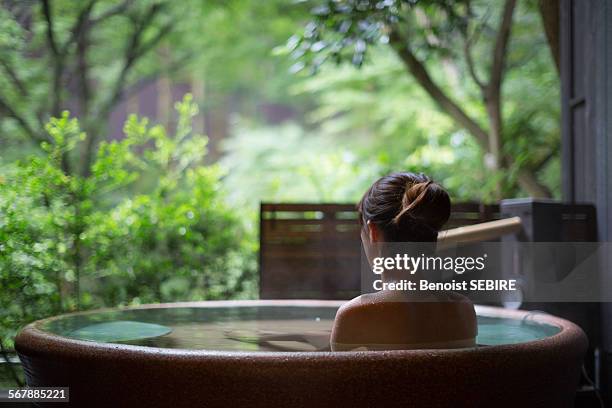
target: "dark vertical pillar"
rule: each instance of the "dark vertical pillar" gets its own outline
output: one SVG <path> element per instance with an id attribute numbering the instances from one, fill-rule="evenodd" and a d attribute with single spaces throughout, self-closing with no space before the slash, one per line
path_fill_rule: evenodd
<path id="1" fill-rule="evenodd" d="M 592 80 L 595 68 L 592 62 L 595 53 L 589 21 L 594 11 L 593 2 L 585 2 L 578 0 L 563 0 L 561 10 L 561 65 L 562 87 L 562 141 L 563 173 L 562 182 L 564 198 L 570 202 L 581 201 L 594 201 L 596 191 L 592 188 L 595 174 L 593 122 L 591 121 L 595 107 L 592 92 Z"/>
<path id="2" fill-rule="evenodd" d="M 595 22 L 599 29 L 594 39 L 597 49 L 595 80 L 596 91 L 594 97 L 596 108 L 594 132 L 597 136 L 596 146 L 597 152 L 596 159 L 598 171 L 597 183 L 596 202 L 598 209 L 598 218 L 601 241 L 612 241 L 612 176 L 611 172 L 612 150 L 612 49 L 612 0 L 599 0 L 598 15 Z M 612 404 L 612 303 L 603 303 L 602 308 L 602 387 L 608 405 Z M 612 265 L 605 264 L 603 270 L 608 272 L 601 277 L 605 285 L 609 285 L 612 280 Z M 610 262 L 607 256 L 602 262 Z"/>
<path id="3" fill-rule="evenodd" d="M 612 210 L 608 204 L 612 203 L 612 168 L 608 164 L 612 158 L 612 146 L 609 142 L 609 136 L 612 131 L 612 48 L 612 0 L 562 0 L 561 19 L 562 135 L 562 183 L 564 200 L 571 202 L 592 202 L 598 206 L 598 228 L 600 240 L 606 241 L 612 237 Z"/>
<path id="4" fill-rule="evenodd" d="M 597 209 L 598 237 L 599 241 L 609 241 L 612 237 L 612 177 L 610 163 L 612 159 L 612 143 L 609 138 L 612 131 L 612 45 L 612 0 L 561 0 L 561 67 L 562 89 L 562 183 L 564 200 L 571 202 L 590 202 L 595 204 Z M 604 302 L 601 306 L 601 386 L 608 402 L 612 402 L 612 304 Z M 606 272 L 600 277 L 604 284 L 609 284 L 612 277 Z M 602 265 L 604 271 L 610 271 L 610 265 Z"/>

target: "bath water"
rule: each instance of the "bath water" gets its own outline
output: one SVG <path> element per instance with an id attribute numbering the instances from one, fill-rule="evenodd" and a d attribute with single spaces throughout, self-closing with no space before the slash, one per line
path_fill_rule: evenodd
<path id="1" fill-rule="evenodd" d="M 200 349 L 226 351 L 329 351 L 329 337 L 336 311 L 336 307 L 315 307 L 293 306 L 276 307 L 266 306 L 240 306 L 236 307 L 186 307 L 113 310 L 90 313 L 68 315 L 46 321 L 40 328 L 51 333 L 79 340 L 138 345 L 142 346 L 184 349 Z M 482 346 L 520 343 L 549 337 L 559 332 L 559 328 L 525 319 L 514 319 L 479 316 L 477 343 Z"/>

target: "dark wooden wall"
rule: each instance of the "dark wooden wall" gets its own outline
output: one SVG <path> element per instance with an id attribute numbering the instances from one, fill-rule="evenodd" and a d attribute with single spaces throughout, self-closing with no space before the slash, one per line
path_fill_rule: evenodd
<path id="1" fill-rule="evenodd" d="M 564 201 L 573 202 L 590 202 L 596 205 L 598 237 L 599 241 L 610 241 L 612 237 L 612 144 L 612 125 L 612 0 L 561 0 L 561 67 L 562 89 L 562 179 Z M 592 346 L 601 350 L 600 357 L 595 359 L 594 366 L 600 369 L 591 371 L 602 390 L 604 398 L 608 404 L 612 404 L 612 303 L 602 303 L 598 314 L 592 318 L 600 325 L 600 339 L 590 339 Z M 612 282 L 611 269 L 607 259 L 603 259 L 600 277 L 603 285 L 609 286 Z"/>

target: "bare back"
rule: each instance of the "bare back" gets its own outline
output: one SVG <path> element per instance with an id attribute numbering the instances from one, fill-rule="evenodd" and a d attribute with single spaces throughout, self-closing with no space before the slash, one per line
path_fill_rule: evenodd
<path id="1" fill-rule="evenodd" d="M 475 340 L 477 333 L 476 315 L 472 303 L 462 295 L 452 292 L 439 292 L 417 300 L 403 298 L 395 292 L 379 292 L 361 296 L 344 304 L 337 313 L 331 338 L 332 350 L 342 350 L 365 349 L 369 350 L 455 348 L 476 346 Z"/>

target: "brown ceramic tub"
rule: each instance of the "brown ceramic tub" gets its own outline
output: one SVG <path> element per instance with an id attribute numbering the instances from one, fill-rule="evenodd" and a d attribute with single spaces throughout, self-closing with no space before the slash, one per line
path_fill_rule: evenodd
<path id="1" fill-rule="evenodd" d="M 290 352 L 190 350 L 107 343 L 77 340 L 47 332 L 43 328 L 49 319 L 33 323 L 22 330 L 15 342 L 30 386 L 70 386 L 70 403 L 57 403 L 62 407 L 285 407 L 554 407 L 571 407 L 587 342 L 583 332 L 572 323 L 557 317 L 538 315 L 537 322 L 558 327 L 558 333 L 542 339 L 515 344 L 452 350 L 373 351 L 357 352 Z M 337 308 L 340 302 L 318 301 L 243 301 L 239 302 L 202 302 L 146 306 L 139 309 L 173 308 L 268 307 L 316 307 Z M 532 317 L 525 312 L 478 306 L 477 314 L 517 319 Z"/>

